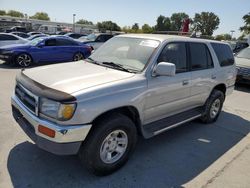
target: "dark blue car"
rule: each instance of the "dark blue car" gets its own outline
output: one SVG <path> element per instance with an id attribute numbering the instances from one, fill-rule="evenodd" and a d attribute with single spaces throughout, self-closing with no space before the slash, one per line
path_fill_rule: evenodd
<path id="1" fill-rule="evenodd" d="M 15 64 L 22 67 L 27 67 L 34 63 L 34 64 L 47 63 L 65 62 L 70 61 L 77 61 L 86 58 L 91 54 L 92 48 L 90 47 L 67 37 L 60 36 L 52 37 L 44 37 L 35 39 L 25 44 L 19 45 L 18 44 L 12 45 L 4 46 L 0 48 L 0 59 L 7 61 L 11 64 Z"/>

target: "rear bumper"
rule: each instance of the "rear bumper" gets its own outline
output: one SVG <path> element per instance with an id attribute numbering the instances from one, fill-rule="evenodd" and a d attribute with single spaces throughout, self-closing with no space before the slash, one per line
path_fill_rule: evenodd
<path id="1" fill-rule="evenodd" d="M 81 125 L 71 126 L 59 125 L 40 119 L 36 116 L 30 113 L 20 101 L 14 96 L 12 98 L 12 113 L 14 118 L 19 125 L 28 136 L 36 143 L 38 147 L 49 152 L 59 155 L 70 155 L 77 154 L 82 143 L 86 137 L 92 125 Z M 38 125 L 42 125 L 51 129 L 55 131 L 55 137 L 53 138 L 47 136 L 43 134 L 38 131 Z"/>

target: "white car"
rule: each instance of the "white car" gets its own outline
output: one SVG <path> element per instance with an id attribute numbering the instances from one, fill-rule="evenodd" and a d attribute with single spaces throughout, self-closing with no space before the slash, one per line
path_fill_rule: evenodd
<path id="1" fill-rule="evenodd" d="M 113 37 L 115 35 L 104 33 L 100 33 L 96 34 L 89 34 L 91 35 L 81 37 L 78 39 L 76 40 L 84 44 L 86 44 L 90 46 L 95 50 L 97 49 L 107 41 Z"/>
<path id="2" fill-rule="evenodd" d="M 16 44 L 24 44 L 28 42 L 27 40 L 13 34 L 7 33 L 0 33 L 0 47 L 7 45 Z"/>
<path id="3" fill-rule="evenodd" d="M 237 75 L 237 82 L 240 83 L 245 83 L 250 84 L 250 47 L 244 49 L 237 54 L 236 53 L 235 59 L 238 72 Z"/>

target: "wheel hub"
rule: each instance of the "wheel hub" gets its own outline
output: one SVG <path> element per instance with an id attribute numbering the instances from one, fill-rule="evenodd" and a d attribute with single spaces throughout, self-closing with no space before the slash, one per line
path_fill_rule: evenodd
<path id="1" fill-rule="evenodd" d="M 100 157 L 103 162 L 108 164 L 113 163 L 117 161 L 122 157 L 126 150 L 128 142 L 128 137 L 126 133 L 122 130 L 116 130 L 112 132 L 111 132 L 104 140 L 101 146 L 100 151 Z"/>
<path id="2" fill-rule="evenodd" d="M 220 100 L 218 99 L 216 99 L 212 104 L 210 111 L 210 114 L 211 118 L 215 118 L 219 112 L 221 104 Z"/>

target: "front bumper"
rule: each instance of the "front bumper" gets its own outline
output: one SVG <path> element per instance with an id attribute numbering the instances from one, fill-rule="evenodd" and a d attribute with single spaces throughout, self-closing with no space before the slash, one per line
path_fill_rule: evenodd
<path id="1" fill-rule="evenodd" d="M 43 120 L 29 112 L 24 105 L 20 102 L 16 96 L 13 96 L 11 100 L 12 102 L 12 110 L 13 116 L 17 122 L 24 131 L 40 148 L 52 153 L 60 155 L 69 155 L 76 154 L 80 147 L 82 142 L 86 137 L 91 128 L 91 124 L 85 125 L 72 125 L 68 126 L 55 124 L 50 122 L 46 120 Z M 53 138 L 47 136 L 43 134 L 38 131 L 38 125 L 42 125 L 51 129 L 55 130 L 55 137 Z"/>
<path id="2" fill-rule="evenodd" d="M 15 55 L 11 54 L 0 54 L 0 60 L 2 60 L 6 62 L 12 62 L 13 60 L 13 56 Z"/>

